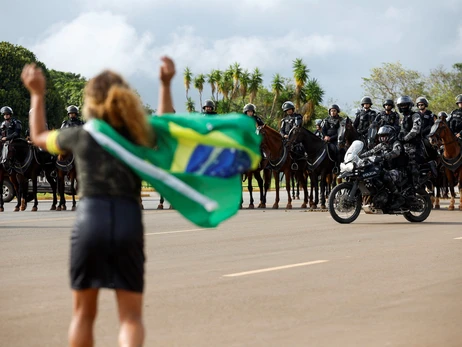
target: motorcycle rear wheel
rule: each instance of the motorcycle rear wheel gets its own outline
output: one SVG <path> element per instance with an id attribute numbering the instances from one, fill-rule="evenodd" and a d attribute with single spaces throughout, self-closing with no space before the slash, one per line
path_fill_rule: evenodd
<path id="1" fill-rule="evenodd" d="M 422 222 L 428 218 L 432 209 L 432 205 L 430 196 L 427 194 L 423 195 L 416 193 L 416 199 L 417 197 L 419 204 L 423 207 L 418 211 L 411 211 L 403 213 L 403 217 L 410 222 Z"/>
<path id="2" fill-rule="evenodd" d="M 349 195 L 354 183 L 349 182 L 345 182 L 336 186 L 330 193 L 328 202 L 329 212 L 333 219 L 337 222 L 343 224 L 348 224 L 356 220 L 359 215 L 361 211 L 362 203 L 360 191 L 358 190 L 354 201 L 349 201 Z"/>

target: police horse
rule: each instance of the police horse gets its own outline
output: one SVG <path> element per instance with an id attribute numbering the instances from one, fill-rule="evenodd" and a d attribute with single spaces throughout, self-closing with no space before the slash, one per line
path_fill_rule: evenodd
<path id="1" fill-rule="evenodd" d="M 70 181 L 71 186 L 72 204 L 72 211 L 76 211 L 76 203 L 75 196 L 77 191 L 76 187 L 77 181 L 76 166 L 75 168 L 74 155 L 70 152 L 66 152 L 68 153 L 58 155 L 56 162 L 57 178 L 57 182 L 58 190 L 60 197 L 59 203 L 56 209 L 58 211 L 66 210 L 65 188 L 65 184 L 66 178 Z"/>

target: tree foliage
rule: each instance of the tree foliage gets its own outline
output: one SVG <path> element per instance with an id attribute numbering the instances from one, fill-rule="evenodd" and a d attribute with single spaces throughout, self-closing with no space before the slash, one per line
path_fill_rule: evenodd
<path id="1" fill-rule="evenodd" d="M 12 107 L 15 117 L 23 123 L 23 128 L 27 128 L 30 105 L 30 97 L 29 93 L 22 83 L 20 76 L 24 65 L 28 63 L 34 63 L 43 70 L 48 81 L 46 97 L 46 111 L 49 127 L 58 127 L 60 124 L 61 117 L 65 109 L 64 103 L 52 80 L 49 72 L 44 64 L 37 60 L 36 56 L 30 51 L 23 47 L 6 42 L 0 42 L 0 107 L 6 105 Z"/>

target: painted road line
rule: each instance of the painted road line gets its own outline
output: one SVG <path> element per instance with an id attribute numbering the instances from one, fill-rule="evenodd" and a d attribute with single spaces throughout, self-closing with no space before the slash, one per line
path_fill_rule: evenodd
<path id="1" fill-rule="evenodd" d="M 145 233 L 145 235 L 158 235 L 169 234 L 182 233 L 198 231 L 207 230 L 216 230 L 213 228 L 202 228 L 200 229 L 195 229 L 181 230 L 173 231 L 161 232 L 149 233 Z"/>
<path id="2" fill-rule="evenodd" d="M 7 221 L 4 221 L 0 222 L 0 225 L 10 224 L 23 223 L 35 223 L 45 221 L 52 221 L 69 220 L 73 220 L 76 218 L 74 217 L 65 217 L 61 218 L 40 218 L 24 220 L 16 220 L 12 219 Z"/>
<path id="3" fill-rule="evenodd" d="M 243 272 L 224 275 L 222 276 L 225 277 L 236 277 L 249 275 L 261 273 L 286 269 L 304 266 L 313 265 L 327 262 L 330 260 L 318 260 L 314 261 L 287 265 L 276 267 L 267 268 L 255 270 Z"/>
<path id="4" fill-rule="evenodd" d="M 454 240 L 462 240 L 462 237 L 457 237 L 459 238 L 454 238 Z"/>

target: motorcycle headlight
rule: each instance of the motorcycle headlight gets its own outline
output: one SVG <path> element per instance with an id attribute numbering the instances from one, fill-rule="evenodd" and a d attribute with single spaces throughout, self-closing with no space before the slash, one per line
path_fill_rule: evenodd
<path id="1" fill-rule="evenodd" d="M 340 166 L 341 172 L 352 172 L 354 169 L 354 164 L 353 162 L 350 162 L 346 163 L 341 163 Z"/>

